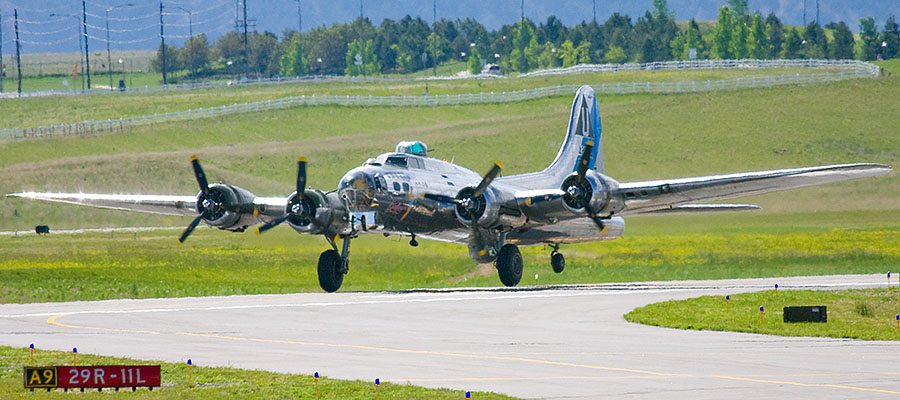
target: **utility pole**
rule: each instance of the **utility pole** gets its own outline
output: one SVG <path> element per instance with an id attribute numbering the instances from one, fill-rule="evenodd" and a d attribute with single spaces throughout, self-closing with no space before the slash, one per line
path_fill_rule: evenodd
<path id="1" fill-rule="evenodd" d="M 593 22 L 597 23 L 596 12 L 596 0 L 592 0 L 593 16 Z"/>
<path id="2" fill-rule="evenodd" d="M 21 75 L 20 47 L 19 35 L 18 22 L 17 9 L 14 9 L 14 25 L 15 31 L 16 53 L 17 68 L 18 82 L 18 94 L 21 95 L 22 88 L 21 87 L 22 76 Z"/>
<path id="3" fill-rule="evenodd" d="M 246 66 L 246 73 L 249 77 L 250 71 L 249 51 L 248 38 L 247 10 L 247 0 L 243 0 L 243 33 L 244 51 L 244 55 Z"/>
<path id="4" fill-rule="evenodd" d="M 437 75 L 436 70 L 438 60 L 437 55 L 437 50 L 436 46 L 438 33 L 437 35 L 436 5 L 436 0 L 433 0 L 433 31 L 434 37 L 432 41 L 432 54 L 433 70 L 433 74 L 436 78 Z"/>
<path id="5" fill-rule="evenodd" d="M 85 1 L 83 0 L 82 3 L 82 24 L 84 35 L 85 64 L 86 68 L 87 84 L 87 89 L 90 90 L 91 88 L 90 64 L 88 44 L 88 39 L 86 19 L 86 10 Z"/>
<path id="6" fill-rule="evenodd" d="M 4 92 L 3 91 L 4 70 L 2 58 L 2 13 L 0 13 L 0 93 Z"/>
<path id="7" fill-rule="evenodd" d="M 816 0 L 816 22 L 818 25 L 819 21 L 819 0 Z"/>
<path id="8" fill-rule="evenodd" d="M 524 20 L 524 0 L 521 0 L 521 16 L 520 20 Z"/>
<path id="9" fill-rule="evenodd" d="M 806 14 L 807 16 L 806 9 L 806 0 L 803 0 L 803 25 L 806 26 Z"/>
<path id="10" fill-rule="evenodd" d="M 164 31 L 163 12 L 164 7 L 162 2 L 160 2 L 160 35 L 161 41 L 162 63 L 162 69 L 163 85 L 167 87 L 167 69 L 165 39 Z"/>
<path id="11" fill-rule="evenodd" d="M 362 19 L 364 14 L 363 13 L 363 0 L 360 0 L 360 19 Z"/>
<path id="12" fill-rule="evenodd" d="M 301 0 L 297 0 L 297 2 L 298 8 L 297 6 L 298 14 L 298 33 L 302 35 L 302 23 L 301 4 Z"/>

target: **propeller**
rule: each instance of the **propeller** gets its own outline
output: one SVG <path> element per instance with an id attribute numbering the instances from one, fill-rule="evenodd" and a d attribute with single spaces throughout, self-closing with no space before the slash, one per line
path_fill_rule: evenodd
<path id="1" fill-rule="evenodd" d="M 574 184 L 570 185 L 564 190 L 565 194 L 565 199 L 583 207 L 593 221 L 602 232 L 605 230 L 605 225 L 602 220 L 591 207 L 590 196 L 587 196 L 589 188 L 584 187 L 587 182 L 585 178 L 590 163 L 590 159 L 594 145 L 593 141 L 588 141 L 583 150 L 578 162 L 577 177 Z"/>
<path id="2" fill-rule="evenodd" d="M 499 174 L 502 168 L 502 164 L 497 161 L 475 188 L 470 190 L 467 188 L 462 189 L 454 200 L 457 205 L 457 209 L 468 216 L 472 222 L 474 228 L 477 222 L 476 212 L 485 206 L 483 203 L 483 196 L 486 189 Z"/>
<path id="3" fill-rule="evenodd" d="M 269 222 L 258 227 L 256 233 L 260 234 L 279 225 L 292 216 L 305 216 L 309 214 L 309 210 L 304 207 L 304 192 L 306 184 L 306 169 L 307 159 L 301 156 L 298 160 L 298 172 L 296 182 L 296 195 L 291 197 L 288 201 L 290 206 L 289 212 Z M 313 209 L 312 213 L 316 212 Z"/>
<path id="4" fill-rule="evenodd" d="M 204 217 L 210 217 L 215 216 L 218 210 L 224 209 L 224 205 L 221 201 L 221 195 L 215 194 L 209 190 L 209 185 L 204 172 L 199 162 L 198 157 L 195 155 L 191 157 L 191 162 L 195 177 L 202 193 L 198 200 L 199 215 L 191 222 L 179 238 L 177 243 L 182 244 L 193 231 Z"/>

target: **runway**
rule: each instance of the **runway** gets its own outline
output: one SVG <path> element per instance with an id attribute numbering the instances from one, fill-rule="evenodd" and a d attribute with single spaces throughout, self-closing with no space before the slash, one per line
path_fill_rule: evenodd
<path id="1" fill-rule="evenodd" d="M 697 399 L 802 397 L 806 399 L 900 397 L 900 342 L 784 337 L 724 332 L 684 331 L 626 323 L 622 315 L 641 305 L 665 300 L 770 289 L 777 282 L 783 290 L 803 288 L 826 289 L 881 287 L 887 284 L 883 275 L 854 275 L 703 281 L 647 282 L 490 290 L 428 291 L 393 293 L 325 293 L 0 305 L 0 344 L 25 348 L 32 342 L 39 348 L 80 352 L 174 362 L 192 361 L 199 366 L 223 366 L 311 374 L 315 371 L 332 378 L 374 380 L 476 391 L 493 391 L 525 398 L 567 399 L 628 398 L 686 398 Z"/>

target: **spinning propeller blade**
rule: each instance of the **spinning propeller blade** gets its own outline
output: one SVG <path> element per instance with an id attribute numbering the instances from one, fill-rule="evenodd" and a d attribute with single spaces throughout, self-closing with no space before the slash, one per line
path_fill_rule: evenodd
<path id="1" fill-rule="evenodd" d="M 577 173 L 579 181 L 583 181 L 589 166 L 592 149 L 594 144 L 592 141 L 588 141 L 585 146 L 579 160 L 578 168 Z"/>
<path id="2" fill-rule="evenodd" d="M 193 167 L 194 173 L 199 185 L 200 189 L 203 193 L 205 195 L 209 193 L 209 185 L 203 170 L 200 164 L 196 155 L 191 157 L 191 163 Z"/>
<path id="3" fill-rule="evenodd" d="M 181 235 L 178 240 L 179 245 L 183 243 L 186 239 L 193 231 L 203 218 L 201 214 L 192 221 Z"/>
<path id="4" fill-rule="evenodd" d="M 496 162 L 489 172 L 484 176 L 482 180 L 476 188 L 472 194 L 473 198 L 481 196 L 494 179 L 498 176 L 502 169 L 502 165 L 500 162 Z"/>
<path id="5" fill-rule="evenodd" d="M 284 214 L 284 215 L 273 220 L 261 226 L 257 227 L 256 231 L 257 235 L 258 235 L 272 228 L 273 228 L 282 223 L 289 217 L 289 214 Z"/>
<path id="6" fill-rule="evenodd" d="M 298 157 L 298 170 L 296 182 L 297 204 L 302 204 L 304 197 L 304 192 L 306 184 L 306 171 L 307 159 L 304 157 Z M 257 228 L 256 233 L 260 234 L 279 225 L 288 219 L 295 212 L 291 211 L 287 211 L 285 214 Z M 302 212 L 302 206 L 300 208 Z"/>
<path id="7" fill-rule="evenodd" d="M 300 157 L 298 160 L 298 172 L 296 184 L 296 189 L 298 196 L 298 200 L 301 201 L 303 200 L 304 192 L 306 185 L 306 169 L 307 159 L 304 157 Z"/>

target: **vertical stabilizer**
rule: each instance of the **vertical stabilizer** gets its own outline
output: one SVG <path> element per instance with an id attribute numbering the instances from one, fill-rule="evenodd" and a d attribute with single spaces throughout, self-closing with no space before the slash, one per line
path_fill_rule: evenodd
<path id="1" fill-rule="evenodd" d="M 577 169 L 578 160 L 585 145 L 589 142 L 593 142 L 594 146 L 590 159 L 590 168 L 603 174 L 603 158 L 601 134 L 601 120 L 598 109 L 598 104 L 593 89 L 586 85 L 579 88 L 575 96 L 565 138 L 561 147 L 554 161 L 543 172 L 552 176 L 559 182 Z"/>
<path id="2" fill-rule="evenodd" d="M 581 153 L 588 142 L 593 142 L 594 146 L 590 155 L 589 168 L 603 174 L 603 165 L 601 131 L 601 120 L 594 91 L 590 86 L 585 85 L 579 88 L 575 95 L 565 137 L 558 153 L 553 162 L 541 172 L 514 176 L 503 180 L 527 188 L 543 188 L 558 187 L 566 177 L 577 170 L 577 166 Z"/>

